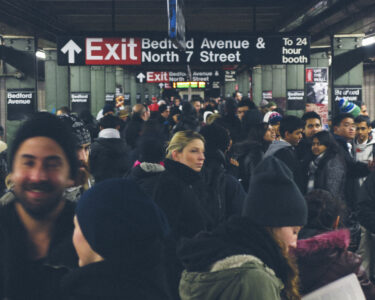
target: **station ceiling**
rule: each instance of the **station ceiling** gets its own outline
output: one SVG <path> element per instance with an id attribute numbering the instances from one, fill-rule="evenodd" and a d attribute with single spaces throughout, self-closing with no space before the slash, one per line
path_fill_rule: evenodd
<path id="1" fill-rule="evenodd" d="M 330 45 L 329 36 L 338 33 L 352 34 L 357 33 L 375 33 L 375 0 L 185 0 L 185 10 L 186 30 L 187 34 L 195 32 L 204 33 L 221 33 L 240 32 L 244 33 L 259 32 L 290 32 L 311 34 L 313 45 Z M 40 39 L 39 47 L 53 47 L 57 36 L 66 35 L 126 33 L 140 32 L 145 33 L 167 33 L 167 0 L 13 0 L 0 0 L 0 35 L 35 35 Z"/>

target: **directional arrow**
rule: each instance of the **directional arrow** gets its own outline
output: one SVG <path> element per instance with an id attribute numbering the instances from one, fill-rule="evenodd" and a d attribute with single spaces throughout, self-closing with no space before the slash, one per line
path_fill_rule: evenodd
<path id="1" fill-rule="evenodd" d="M 70 41 L 66 44 L 64 46 L 61 50 L 61 52 L 65 54 L 68 52 L 68 60 L 69 64 L 74 64 L 75 62 L 75 53 L 79 54 L 82 50 L 73 40 L 68 40 Z"/>
<path id="2" fill-rule="evenodd" d="M 137 76 L 138 80 L 139 78 L 140 83 L 143 83 L 143 81 L 146 77 L 143 73 L 139 73 Z"/>

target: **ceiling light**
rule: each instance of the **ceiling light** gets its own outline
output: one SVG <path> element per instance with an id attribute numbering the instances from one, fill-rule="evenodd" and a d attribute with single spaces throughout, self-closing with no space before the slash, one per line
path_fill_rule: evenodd
<path id="1" fill-rule="evenodd" d="M 40 58 L 41 59 L 46 59 L 46 55 L 44 51 L 42 51 L 38 50 L 36 53 L 36 57 Z"/>
<path id="2" fill-rule="evenodd" d="M 362 46 L 368 46 L 375 43 L 375 36 L 369 36 L 371 37 L 367 37 L 362 40 Z"/>

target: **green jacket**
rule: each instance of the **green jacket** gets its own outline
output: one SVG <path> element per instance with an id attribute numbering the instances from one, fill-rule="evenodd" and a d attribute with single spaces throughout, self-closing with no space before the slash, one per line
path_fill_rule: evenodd
<path id="1" fill-rule="evenodd" d="M 254 256 L 250 255 L 235 255 L 226 258 L 215 263 L 209 272 L 188 272 L 185 270 L 182 274 L 179 289 L 180 296 L 182 300 L 229 300 L 233 299 L 240 300 L 268 300 L 281 299 L 280 294 L 284 287 L 282 281 L 275 275 L 274 271 L 266 266 L 261 260 Z"/>

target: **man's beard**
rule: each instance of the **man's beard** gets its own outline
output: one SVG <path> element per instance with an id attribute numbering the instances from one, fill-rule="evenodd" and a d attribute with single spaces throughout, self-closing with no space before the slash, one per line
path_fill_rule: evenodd
<path id="1" fill-rule="evenodd" d="M 51 194 L 51 197 L 44 199 L 39 200 L 44 202 L 40 205 L 35 205 L 29 201 L 27 197 L 25 192 L 29 190 L 39 190 L 47 192 L 52 192 L 56 188 L 47 182 L 42 182 L 40 183 L 26 183 L 22 185 L 21 190 L 18 190 L 16 187 L 14 190 L 16 197 L 15 201 L 18 202 L 31 217 L 37 220 L 42 220 L 47 218 L 56 208 L 62 200 L 62 193 L 63 191 Z"/>

